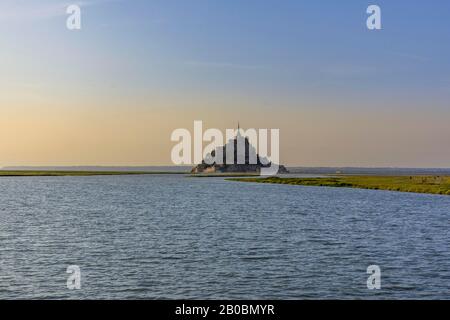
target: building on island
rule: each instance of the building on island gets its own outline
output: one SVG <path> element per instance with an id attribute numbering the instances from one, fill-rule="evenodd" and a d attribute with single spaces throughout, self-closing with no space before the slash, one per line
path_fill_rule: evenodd
<path id="1" fill-rule="evenodd" d="M 227 144 L 214 150 L 203 159 L 202 163 L 194 167 L 190 172 L 195 174 L 204 173 L 202 174 L 218 173 L 253 173 L 257 174 L 261 172 L 261 168 L 267 168 L 271 167 L 271 163 L 265 158 L 260 157 L 257 153 L 255 148 L 250 143 L 248 137 L 243 137 L 240 132 L 240 128 L 238 124 L 237 136 L 233 139 L 229 140 Z M 287 169 L 283 165 L 279 165 L 278 173 L 282 174 L 289 173 Z M 234 161 L 227 160 L 227 150 L 233 150 L 234 154 L 232 159 Z M 216 163 L 216 154 L 220 157 L 222 154 L 223 161 L 220 163 Z M 238 143 L 240 144 L 238 148 Z"/>

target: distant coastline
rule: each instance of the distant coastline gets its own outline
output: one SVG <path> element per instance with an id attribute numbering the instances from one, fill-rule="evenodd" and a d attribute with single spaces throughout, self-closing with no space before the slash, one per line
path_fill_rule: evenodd
<path id="1" fill-rule="evenodd" d="M 93 172 L 159 172 L 157 173 L 166 172 L 189 173 L 193 166 L 4 166 L 6 167 L 0 168 L 0 172 L 9 171 L 59 171 L 82 172 L 88 171 Z"/>
<path id="2" fill-rule="evenodd" d="M 389 176 L 393 175 L 397 176 L 410 175 L 427 175 L 431 176 L 436 175 L 446 175 L 450 176 L 450 168 L 435 168 L 431 167 L 429 168 L 385 167 L 299 167 L 289 166 L 288 168 L 291 173 L 296 174 L 308 174 L 331 175 L 341 174 L 344 175 L 385 175 Z"/>
<path id="3" fill-rule="evenodd" d="M 193 166 L 7 166 L 0 169 L 0 176 L 66 176 L 70 175 L 75 176 L 110 175 L 143 174 L 190 174 Z M 354 175 L 361 176 L 450 176 L 450 168 L 406 168 L 382 167 L 378 168 L 354 167 L 303 167 L 292 166 L 288 167 L 291 177 L 296 175 L 333 176 L 339 175 L 346 176 L 350 176 Z M 222 174 L 213 175 L 215 174 L 196 174 L 193 176 L 226 176 Z M 228 176 L 242 176 L 242 174 L 235 173 Z"/>
<path id="4" fill-rule="evenodd" d="M 124 175 L 147 175 L 166 174 L 170 174 L 174 175 L 179 174 L 186 174 L 185 172 L 165 171 L 69 171 L 71 170 L 63 171 L 58 171 L 44 170 L 40 171 L 30 170 L 0 170 L 0 177 L 46 177 L 69 176 L 101 176 Z"/>

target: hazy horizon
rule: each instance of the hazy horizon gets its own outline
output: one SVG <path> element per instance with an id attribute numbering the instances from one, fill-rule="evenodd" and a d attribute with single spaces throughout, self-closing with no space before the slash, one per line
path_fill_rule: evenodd
<path id="1" fill-rule="evenodd" d="M 102 165 L 76 165 L 54 166 L 50 165 L 42 166 L 29 166 L 25 165 L 21 166 L 8 166 L 0 167 L 0 170 L 21 170 L 38 169 L 47 170 L 70 169 L 83 169 L 87 170 L 92 169 L 103 169 L 107 170 L 120 169 L 143 169 L 159 168 L 174 169 L 178 168 L 181 169 L 191 169 L 196 165 L 179 165 L 163 164 L 161 165 L 142 165 L 138 166 Z M 345 169 L 378 170 L 441 170 L 445 171 L 450 170 L 450 167 L 363 167 L 341 166 L 311 166 L 291 165 L 286 166 L 291 169 Z"/>
<path id="2" fill-rule="evenodd" d="M 366 27 L 366 8 L 372 2 L 363 0 L 314 2 L 287 0 L 282 2 L 271 0 L 257 3 L 237 1 L 151 1 L 94 0 L 80 3 L 82 11 L 82 30 L 69 32 L 66 27 L 65 1 L 49 0 L 36 2 L 4 0 L 0 5 L 0 23 L 2 39 L 0 46 L 0 166 L 132 166 L 171 165 L 171 132 L 178 128 L 192 129 L 194 120 L 202 120 L 205 128 L 235 128 L 238 120 L 244 128 L 280 128 L 280 163 L 289 166 L 316 167 L 365 167 L 446 168 L 450 166 L 450 125 L 450 37 L 449 2 L 444 0 L 426 1 L 376 1 L 382 10 L 383 30 L 369 31 Z"/>

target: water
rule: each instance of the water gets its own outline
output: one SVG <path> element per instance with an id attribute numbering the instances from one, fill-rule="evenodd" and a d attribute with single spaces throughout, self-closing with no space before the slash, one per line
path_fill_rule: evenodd
<path id="1" fill-rule="evenodd" d="M 241 183 L 226 181 L 221 178 L 193 178 L 169 175 L 144 176 L 56 177 L 0 178 L 0 299 L 37 298 L 44 299 L 170 299 L 174 298 L 203 299 L 269 299 L 342 298 L 387 299 L 391 298 L 450 299 L 450 197 L 366 190 Z M 82 289 L 71 291 L 66 288 L 68 265 L 80 265 L 82 276 Z M 374 264 L 381 267 L 381 291 L 368 290 L 366 268 Z"/>

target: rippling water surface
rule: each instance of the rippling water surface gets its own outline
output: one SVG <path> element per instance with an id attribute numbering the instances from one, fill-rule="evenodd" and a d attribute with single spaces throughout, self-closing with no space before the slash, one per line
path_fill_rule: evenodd
<path id="1" fill-rule="evenodd" d="M 187 298 L 286 299 L 317 298 L 367 298 L 372 299 L 403 298 L 450 299 L 450 197 L 365 190 L 240 183 L 225 181 L 220 178 L 191 178 L 169 175 L 146 176 L 56 177 L 0 178 L 0 298 L 93 299 Z M 366 268 L 374 264 L 379 265 L 382 272 L 382 290 L 368 291 Z M 66 288 L 68 265 L 80 265 L 83 284 L 81 290 L 71 291 Z"/>

